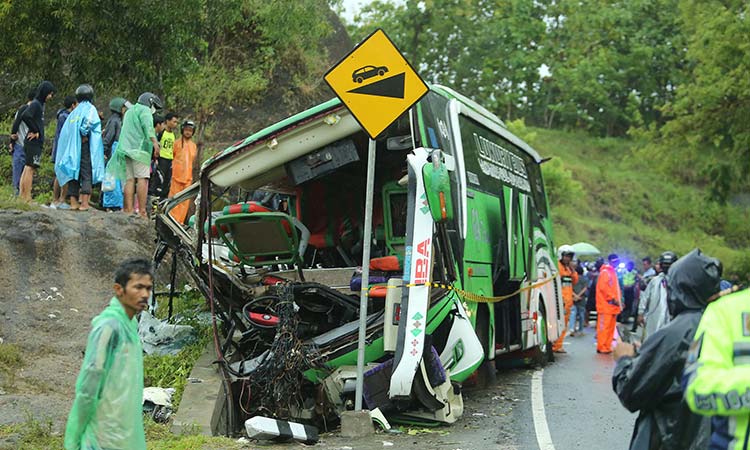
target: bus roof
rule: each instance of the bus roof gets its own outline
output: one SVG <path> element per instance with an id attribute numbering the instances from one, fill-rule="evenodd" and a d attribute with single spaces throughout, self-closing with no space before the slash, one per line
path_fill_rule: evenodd
<path id="1" fill-rule="evenodd" d="M 242 175 L 249 176 L 259 170 L 233 170 L 231 176 L 217 176 L 219 172 L 227 172 L 225 163 L 236 158 L 245 159 L 242 155 L 263 144 L 272 151 L 277 145 L 275 138 L 290 133 L 304 134 L 303 129 L 315 129 L 319 135 L 321 129 L 337 127 L 335 132 L 324 131 L 330 143 L 362 129 L 337 97 L 333 98 L 262 129 L 239 141 L 205 161 L 201 168 L 201 172 L 207 171 L 213 182 L 225 186 L 238 182 Z M 503 121 L 494 114 L 474 101 L 450 88 L 432 83 L 429 90 L 448 99 L 454 99 L 477 114 L 500 127 L 510 135 Z M 513 142 L 537 162 L 541 161 L 538 153 L 517 137 Z M 253 160 L 243 161 L 241 165 L 261 162 L 260 158 L 249 158 Z M 271 162 L 268 157 L 267 151 L 262 165 L 268 167 Z M 276 162 L 282 162 L 274 158 L 270 158 Z M 322 127 L 324 123 L 327 127 Z"/>

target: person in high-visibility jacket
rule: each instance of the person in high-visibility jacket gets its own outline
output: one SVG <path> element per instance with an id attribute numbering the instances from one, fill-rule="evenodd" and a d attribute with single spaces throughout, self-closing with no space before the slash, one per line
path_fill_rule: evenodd
<path id="1" fill-rule="evenodd" d="M 179 140 L 174 141 L 173 146 L 172 178 L 168 197 L 172 197 L 192 184 L 193 178 L 193 163 L 196 157 L 197 152 L 197 148 L 195 143 L 192 139 L 195 129 L 195 122 L 186 119 L 181 126 L 181 136 Z M 185 200 L 176 206 L 170 211 L 170 215 L 180 223 L 184 224 L 187 216 L 190 204 L 190 200 Z"/>
<path id="2" fill-rule="evenodd" d="M 710 449 L 750 449 L 750 290 L 744 290 L 723 297 L 709 305 L 703 314 L 687 359 L 682 381 L 685 392 L 685 399 L 693 412 L 706 416 L 711 416 L 711 440 Z"/>
<path id="3" fill-rule="evenodd" d="M 564 312 L 565 326 L 561 332 L 558 339 L 553 343 L 552 350 L 557 353 L 566 353 L 563 347 L 564 340 L 566 335 L 572 308 L 574 302 L 573 293 L 573 287 L 578 281 L 578 275 L 571 263 L 574 256 L 574 252 L 572 247 L 568 245 L 562 245 L 558 250 L 558 268 L 561 279 L 562 289 L 562 294 L 564 305 Z"/>
<path id="4" fill-rule="evenodd" d="M 610 254 L 608 257 L 608 263 L 602 266 L 597 282 L 596 291 L 597 331 L 597 353 L 612 353 L 612 344 L 616 323 L 616 316 L 621 312 L 620 289 L 618 278 L 615 269 L 619 261 L 617 254 Z"/>

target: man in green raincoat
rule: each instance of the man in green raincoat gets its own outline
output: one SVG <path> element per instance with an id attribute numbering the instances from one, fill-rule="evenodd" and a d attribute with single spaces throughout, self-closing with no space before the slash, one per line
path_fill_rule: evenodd
<path id="1" fill-rule="evenodd" d="M 131 214 L 134 210 L 134 196 L 138 201 L 139 212 L 142 217 L 147 217 L 146 210 L 147 193 L 150 175 L 150 163 L 153 158 L 158 158 L 160 154 L 160 146 L 156 137 L 153 120 L 153 114 L 164 107 L 161 101 L 154 93 L 146 92 L 139 96 L 137 104 L 132 106 L 124 115 L 119 143 L 112 160 L 108 165 L 107 170 L 113 173 L 115 177 L 125 182 L 124 187 L 124 212 Z"/>
<path id="2" fill-rule="evenodd" d="M 76 384 L 76 394 L 66 427 L 64 446 L 66 450 L 100 450 L 111 449 L 146 450 L 142 411 L 143 379 L 143 363 L 142 348 L 138 333 L 138 323 L 135 315 L 147 307 L 153 285 L 153 269 L 149 260 L 141 259 L 128 259 L 121 264 L 115 273 L 114 296 L 105 310 L 93 319 L 83 363 Z"/>

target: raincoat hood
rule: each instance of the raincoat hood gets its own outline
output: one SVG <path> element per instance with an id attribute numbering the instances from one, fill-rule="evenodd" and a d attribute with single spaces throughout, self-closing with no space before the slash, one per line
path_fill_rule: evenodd
<path id="1" fill-rule="evenodd" d="M 669 295 L 668 300 L 670 313 L 675 316 L 686 310 L 703 310 L 707 306 L 709 298 L 719 291 L 722 269 L 721 263 L 717 259 L 704 255 L 699 249 L 695 249 L 675 262 L 670 268 L 668 275 L 668 289 Z"/>
<path id="2" fill-rule="evenodd" d="M 49 81 L 45 81 L 47 80 L 41 82 L 37 90 L 36 99 L 42 103 L 46 103 L 46 97 L 51 93 L 56 91 L 54 85 Z"/>

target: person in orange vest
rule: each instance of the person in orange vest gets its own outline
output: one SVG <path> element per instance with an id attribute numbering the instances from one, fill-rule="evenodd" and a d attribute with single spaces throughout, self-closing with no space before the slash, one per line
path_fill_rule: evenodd
<path id="1" fill-rule="evenodd" d="M 615 268 L 619 262 L 619 257 L 615 254 L 608 255 L 608 264 L 604 264 L 601 268 L 596 287 L 597 332 L 597 352 L 607 354 L 612 353 L 612 344 L 616 323 L 616 317 L 621 311 L 620 287 Z"/>
<path id="2" fill-rule="evenodd" d="M 186 119 L 181 126 L 181 138 L 173 142 L 172 179 L 169 192 L 169 197 L 172 197 L 186 188 L 192 183 L 193 169 L 193 163 L 197 153 L 197 149 L 196 145 L 192 139 L 195 129 L 195 122 Z M 170 211 L 170 215 L 181 224 L 184 224 L 188 213 L 190 200 L 186 200 L 176 206 Z"/>
<path id="3" fill-rule="evenodd" d="M 573 287 L 578 281 L 578 274 L 572 266 L 572 261 L 574 256 L 574 252 L 572 247 L 568 245 L 562 245 L 558 250 L 558 268 L 561 279 L 563 300 L 564 304 L 564 313 L 565 325 L 562 330 L 559 337 L 552 346 L 552 350 L 557 353 L 567 353 L 562 346 L 566 335 L 572 307 L 574 302 Z"/>

